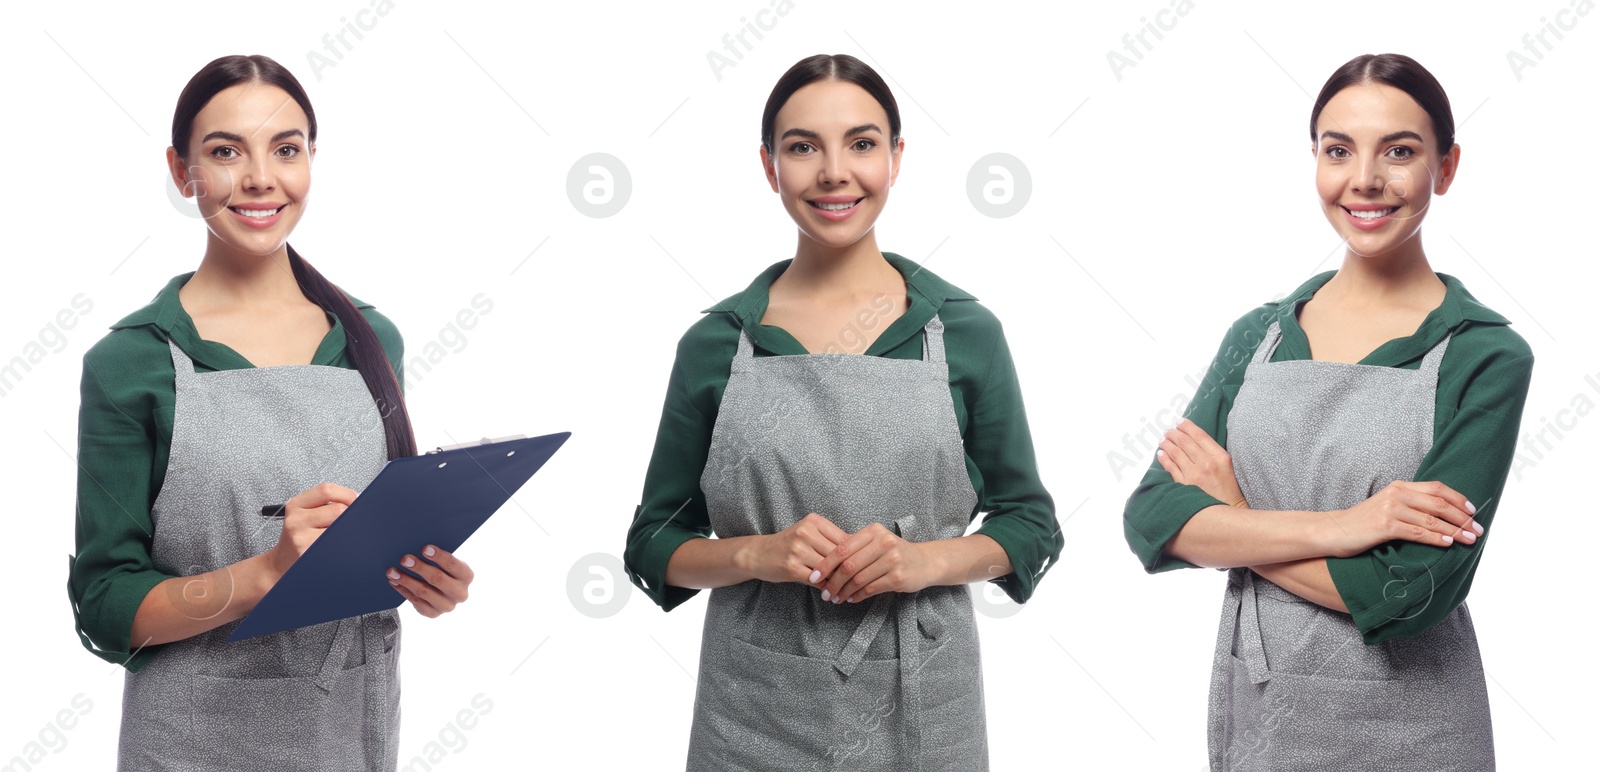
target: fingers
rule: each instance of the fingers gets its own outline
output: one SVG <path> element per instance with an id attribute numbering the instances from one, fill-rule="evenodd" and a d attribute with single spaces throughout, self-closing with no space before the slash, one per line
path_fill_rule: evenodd
<path id="1" fill-rule="evenodd" d="M 1476 515 L 1476 508 L 1464 495 L 1444 484 L 1437 481 L 1409 482 L 1403 481 L 1396 483 L 1404 488 L 1442 500 L 1469 519 Z M 1481 526 L 1477 532 L 1482 533 Z"/>
<path id="2" fill-rule="evenodd" d="M 1168 447 L 1168 454 L 1174 453 L 1170 446 L 1175 446 L 1185 457 L 1181 462 L 1185 461 L 1193 463 L 1199 462 L 1207 458 L 1208 456 L 1197 441 L 1179 427 L 1167 431 L 1164 436 L 1163 447 Z"/>
<path id="3" fill-rule="evenodd" d="M 432 545 L 426 545 L 422 551 L 422 556 L 452 577 L 466 583 L 470 583 L 474 578 L 474 572 L 466 563 L 449 552 Z"/>
<path id="4" fill-rule="evenodd" d="M 856 603 L 889 588 L 888 578 L 900 565 L 900 561 L 893 557 L 894 553 L 886 552 L 879 558 L 855 573 L 838 594 L 848 602 Z"/>
<path id="5" fill-rule="evenodd" d="M 294 517 L 295 524 L 320 529 L 328 528 L 348 507 L 345 503 L 331 502 L 319 507 L 300 509 L 298 517 Z"/>
<path id="6" fill-rule="evenodd" d="M 828 540 L 830 546 L 840 543 L 848 539 L 850 535 L 822 515 L 815 513 L 810 513 L 799 522 L 809 524 L 815 528 L 818 533 Z"/>
<path id="7" fill-rule="evenodd" d="M 1227 451 L 1199 426 L 1185 417 L 1179 423 L 1176 429 L 1194 442 L 1195 446 L 1204 454 L 1215 457 L 1227 455 Z"/>
<path id="8" fill-rule="evenodd" d="M 287 503 L 304 509 L 313 509 L 331 502 L 335 502 L 347 506 L 352 503 L 358 495 L 354 490 L 344 486 L 329 482 L 324 482 L 298 494 L 289 499 Z"/>
<path id="9" fill-rule="evenodd" d="M 453 610 L 456 605 L 467 600 L 467 584 L 436 567 L 411 555 L 401 558 L 400 565 L 417 574 L 412 576 L 391 566 L 386 572 L 389 583 L 398 589 L 402 587 L 412 595 L 441 613 Z"/>
<path id="10" fill-rule="evenodd" d="M 838 546 L 834 554 L 828 556 L 821 568 L 836 566 L 832 571 L 824 571 L 825 581 L 822 594 L 823 601 L 838 602 L 879 575 L 870 570 L 899 539 L 880 524 L 874 524 L 864 529 L 846 542 Z M 856 577 L 865 570 L 869 576 L 859 581 Z"/>
<path id="11" fill-rule="evenodd" d="M 436 618 L 445 612 L 438 609 L 405 587 L 397 584 L 390 583 L 407 601 L 412 603 L 413 607 L 422 615 L 429 618 Z"/>
<path id="12" fill-rule="evenodd" d="M 1187 479 L 1179 465 L 1162 449 L 1158 448 L 1156 456 L 1158 462 L 1161 466 L 1176 482 L 1183 483 L 1187 482 Z"/>

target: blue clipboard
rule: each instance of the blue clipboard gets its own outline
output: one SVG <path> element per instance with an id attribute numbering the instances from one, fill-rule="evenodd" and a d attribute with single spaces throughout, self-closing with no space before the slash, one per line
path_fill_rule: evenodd
<path id="1" fill-rule="evenodd" d="M 418 555 L 426 543 L 454 552 L 545 464 L 570 436 L 570 431 L 544 436 L 480 444 L 389 461 L 349 507 L 329 526 L 263 597 L 226 640 L 230 642 L 393 608 L 405 600 L 389 583 L 383 572 L 406 554 Z"/>

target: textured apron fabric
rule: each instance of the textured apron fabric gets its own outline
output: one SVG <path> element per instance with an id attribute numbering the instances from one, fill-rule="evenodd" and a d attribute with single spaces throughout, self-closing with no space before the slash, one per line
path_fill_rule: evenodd
<path id="1" fill-rule="evenodd" d="M 200 770 L 393 771 L 397 759 L 399 622 L 397 611 L 391 610 L 226 644 L 238 621 L 168 644 L 138 672 L 126 674 L 118 770 Z M 328 366 L 285 366 L 196 373 L 189 357 L 169 340 L 176 376 L 176 397 L 168 469 L 152 511 L 154 529 L 151 553 L 156 570 L 181 577 L 214 570 L 266 551 L 278 542 L 283 520 L 263 517 L 258 512 L 325 480 L 361 491 L 387 461 L 382 419 L 358 371 Z"/>
<path id="2" fill-rule="evenodd" d="M 971 597 L 965 585 L 931 587 L 916 593 L 886 593 L 856 604 L 824 602 L 814 585 L 752 581 L 712 590 L 707 608 L 687 769 L 692 770 L 987 770 L 987 743 L 978 641 Z M 878 522 L 912 542 L 960 537 L 970 522 L 976 503 L 949 388 L 941 321 L 936 316 L 926 324 L 923 360 L 899 360 L 845 353 L 754 358 L 749 338 L 741 332 L 701 482 L 714 532 L 721 538 L 776 533 L 815 511 L 851 534 Z"/>
<path id="3" fill-rule="evenodd" d="M 1209 738 L 1211 769 L 1232 771 L 1381 770 L 1388 772 L 1476 772 L 1495 769 L 1485 677 L 1470 617 L 1464 604 L 1422 634 L 1367 646 L 1350 616 L 1307 601 L 1244 568 L 1231 569 L 1219 629 L 1210 693 Z M 1242 492 L 1253 509 L 1329 511 L 1357 505 L 1396 480 L 1410 481 L 1432 445 L 1437 374 L 1449 337 L 1430 350 L 1417 370 L 1307 360 L 1272 363 L 1269 359 L 1282 334 L 1274 321 L 1253 358 L 1228 419 L 1228 447 Z"/>

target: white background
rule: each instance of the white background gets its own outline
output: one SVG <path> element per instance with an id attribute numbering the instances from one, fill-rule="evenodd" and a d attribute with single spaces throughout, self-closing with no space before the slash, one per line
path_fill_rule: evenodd
<path id="1" fill-rule="evenodd" d="M 770 0 L 686 4 L 397 2 L 329 68 L 309 62 L 370 0 L 249 4 L 19 4 L 0 33 L 6 100 L 5 301 L 0 310 L 0 361 L 19 355 L 80 292 L 93 308 L 0 402 L 7 490 L 5 700 L 0 703 L 0 765 L 48 741 L 39 769 L 110 769 L 118 731 L 122 674 L 79 646 L 63 586 L 73 539 L 77 389 L 83 351 L 174 276 L 198 265 L 203 225 L 170 204 L 163 159 L 175 97 L 192 73 L 219 54 L 265 53 L 288 65 L 307 86 L 321 122 L 313 204 L 292 242 L 330 278 L 390 315 L 415 354 L 431 340 L 458 344 L 430 373 L 407 384 L 420 445 L 486 435 L 573 431 L 569 445 L 462 552 L 479 574 L 470 603 L 439 621 L 406 612 L 401 762 L 448 742 L 438 769 L 681 769 L 689 728 L 704 596 L 667 615 L 634 590 L 614 617 L 591 618 L 569 594 L 569 572 L 591 582 L 585 555 L 619 555 L 638 498 L 676 340 L 702 310 L 793 250 L 794 227 L 761 176 L 757 155 L 759 112 L 774 81 L 796 59 L 819 52 L 859 55 L 890 79 L 902 106 L 908 151 L 877 240 L 975 294 L 1004 320 L 1023 386 L 1043 477 L 1058 503 L 1067 548 L 1029 606 L 1009 618 L 980 617 L 994 769 L 1203 769 L 1206 688 L 1224 576 L 1207 570 L 1146 576 L 1123 542 L 1120 512 L 1139 470 L 1114 474 L 1107 456 L 1191 385 L 1234 318 L 1338 263 L 1338 242 L 1314 199 L 1307 121 L 1313 95 L 1336 67 L 1358 53 L 1405 52 L 1431 68 L 1452 96 L 1463 154 L 1456 186 L 1433 206 L 1423 233 L 1431 262 L 1512 320 L 1539 357 L 1523 428 L 1568 427 L 1509 483 L 1470 601 L 1485 662 L 1502 770 L 1568 769 L 1589 756 L 1593 718 L 1587 521 L 1600 418 L 1571 409 L 1600 403 L 1600 363 L 1592 327 L 1593 117 L 1600 15 L 1551 0 L 1472 11 L 1447 3 L 1296 5 L 1199 1 L 1181 17 L 1160 0 L 1089 9 L 1082 4 L 795 3 L 734 66 L 715 73 L 706 56 Z M 968 169 L 994 151 L 1022 159 L 1034 185 L 1021 213 L 1001 220 L 981 215 L 965 193 Z M 615 217 L 582 215 L 565 193 L 569 168 L 592 151 L 619 157 L 632 177 L 632 197 Z M 1170 31 L 1118 78 L 1106 56 L 1161 11 Z M 1519 77 L 1506 57 L 1557 15 L 1572 28 Z M 447 325 L 480 292 L 494 304 L 461 342 Z M 46 729 L 78 694 L 93 706 L 67 731 Z M 481 693 L 493 707 L 466 731 L 452 722 Z"/>

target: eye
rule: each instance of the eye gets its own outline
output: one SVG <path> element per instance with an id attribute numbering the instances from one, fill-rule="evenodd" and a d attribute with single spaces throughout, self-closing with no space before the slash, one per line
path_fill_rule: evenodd
<path id="1" fill-rule="evenodd" d="M 1329 147 L 1324 150 L 1324 154 L 1335 160 L 1342 160 L 1350 156 L 1349 150 L 1341 146 L 1335 145 Z"/>
<path id="2" fill-rule="evenodd" d="M 1397 146 L 1390 149 L 1388 153 L 1389 157 L 1398 160 L 1404 160 L 1412 158 L 1416 153 L 1412 148 L 1405 146 Z"/>
<path id="3" fill-rule="evenodd" d="M 859 152 L 865 152 L 874 149 L 877 145 L 876 141 L 866 138 L 861 138 L 852 143 L 852 148 Z"/>
<path id="4" fill-rule="evenodd" d="M 802 155 L 809 154 L 815 151 L 815 147 L 811 143 L 804 141 L 799 141 L 789 146 L 790 152 L 797 155 Z"/>
<path id="5" fill-rule="evenodd" d="M 286 144 L 278 148 L 276 153 L 279 157 L 284 159 L 293 158 L 300 154 L 301 151 L 299 147 L 291 144 Z"/>
<path id="6" fill-rule="evenodd" d="M 231 160 L 238 156 L 238 151 L 234 148 L 230 146 L 219 146 L 210 152 L 211 156 L 219 160 Z"/>

